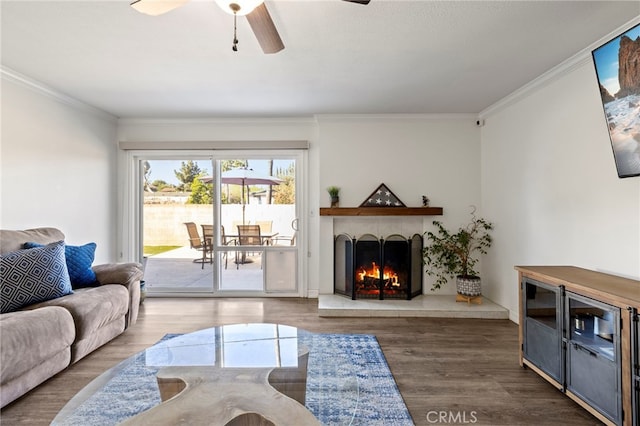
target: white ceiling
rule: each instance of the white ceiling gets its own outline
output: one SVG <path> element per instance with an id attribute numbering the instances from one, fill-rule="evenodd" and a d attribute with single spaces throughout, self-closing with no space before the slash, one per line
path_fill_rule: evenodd
<path id="1" fill-rule="evenodd" d="M 232 53 L 233 19 L 210 0 L 193 0 L 182 7 L 155 18 L 135 12 L 126 1 L 1 1 L 2 66 L 41 82 L 62 93 L 119 117 L 179 117 L 289 116 L 354 113 L 477 113 L 640 15 L 640 1 L 428 1 L 372 0 L 368 7 L 338 0 L 268 0 L 266 4 L 285 45 L 285 50 L 273 55 L 263 55 L 245 18 L 238 18 L 239 52 Z"/>

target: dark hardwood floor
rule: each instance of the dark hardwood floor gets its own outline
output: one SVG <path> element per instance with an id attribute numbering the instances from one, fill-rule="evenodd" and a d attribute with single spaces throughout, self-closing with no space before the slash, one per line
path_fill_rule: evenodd
<path id="1" fill-rule="evenodd" d="M 38 387 L 0 412 L 1 425 L 47 425 L 71 397 L 98 375 L 115 364 L 155 343 L 166 333 L 185 333 L 220 324 L 259 322 L 281 323 L 317 332 L 374 334 L 378 339 L 403 397 L 416 425 L 447 424 L 504 425 L 599 425 L 599 421 L 530 370 L 521 368 L 518 363 L 518 330 L 515 324 L 507 320 L 408 318 L 321 318 L 317 316 L 317 299 L 211 299 L 207 298 L 173 299 L 149 298 L 142 305 L 138 323 L 114 340 Z"/>

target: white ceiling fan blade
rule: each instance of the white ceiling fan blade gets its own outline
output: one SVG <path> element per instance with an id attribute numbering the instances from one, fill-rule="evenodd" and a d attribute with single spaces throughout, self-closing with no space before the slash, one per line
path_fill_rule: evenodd
<path id="1" fill-rule="evenodd" d="M 137 11 L 141 13 L 153 16 L 157 16 L 163 14 L 181 6 L 189 0 L 133 0 L 130 5 Z"/>

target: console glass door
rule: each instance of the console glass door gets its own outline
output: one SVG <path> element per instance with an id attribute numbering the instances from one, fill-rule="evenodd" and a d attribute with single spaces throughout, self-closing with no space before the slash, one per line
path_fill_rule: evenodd
<path id="1" fill-rule="evenodd" d="M 567 353 L 567 389 L 583 399 L 615 423 L 619 422 L 621 418 L 620 323 L 620 312 L 618 308 L 582 296 L 567 292 Z"/>
<path id="2" fill-rule="evenodd" d="M 562 323 L 563 319 L 562 308 L 561 287 L 554 287 L 525 277 L 523 284 L 523 307 L 525 315 L 524 340 L 524 357 L 561 384 L 564 380 L 563 376 L 564 360 L 562 346 Z"/>

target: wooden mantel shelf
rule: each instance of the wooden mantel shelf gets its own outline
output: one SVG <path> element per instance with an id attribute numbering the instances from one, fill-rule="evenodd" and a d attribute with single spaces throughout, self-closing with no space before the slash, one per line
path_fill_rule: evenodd
<path id="1" fill-rule="evenodd" d="M 357 207 L 355 208 L 320 208 L 320 216 L 418 216 L 441 215 L 443 214 L 443 207 Z"/>

